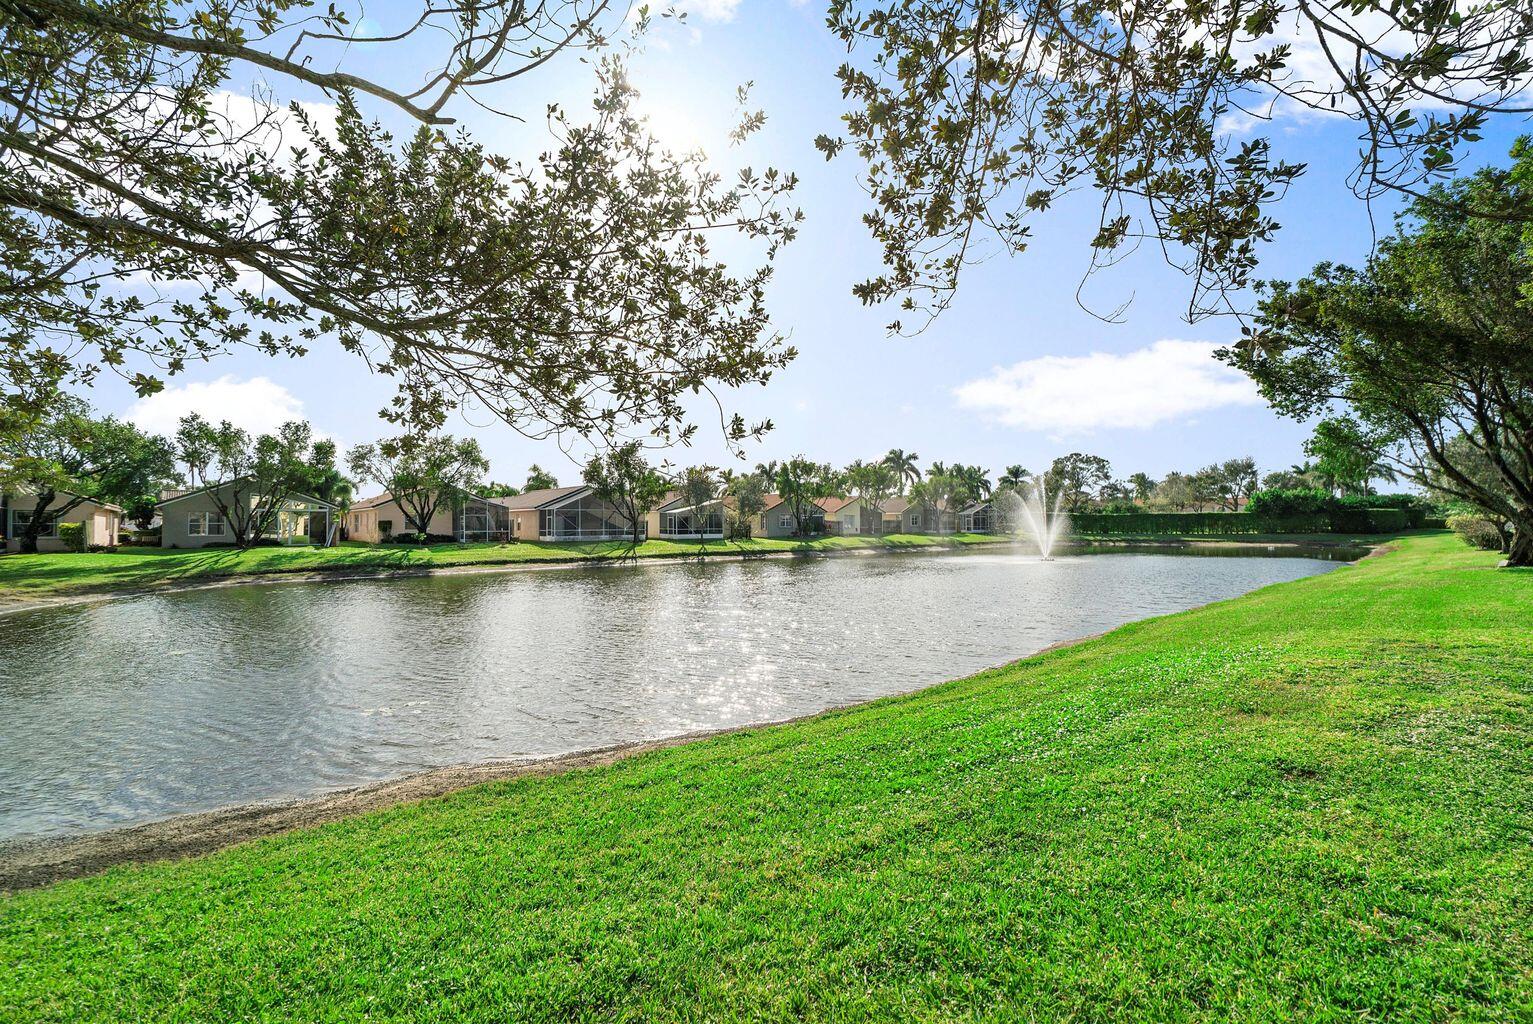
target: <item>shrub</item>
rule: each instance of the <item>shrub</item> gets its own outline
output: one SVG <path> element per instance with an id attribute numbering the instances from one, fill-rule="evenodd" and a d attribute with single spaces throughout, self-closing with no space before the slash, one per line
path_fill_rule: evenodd
<path id="1" fill-rule="evenodd" d="M 1144 511 L 1142 507 L 1133 501 L 1119 500 L 1114 500 L 1103 505 L 1098 511 L 1103 514 L 1130 514 Z"/>
<path id="2" fill-rule="evenodd" d="M 58 537 L 67 551 L 74 552 L 83 552 L 85 548 L 85 527 L 83 523 L 58 523 L 57 528 Z"/>
<path id="3" fill-rule="evenodd" d="M 750 539 L 752 535 L 752 524 L 750 518 L 738 515 L 731 518 L 729 524 L 728 535 L 730 539 Z"/>
<path id="4" fill-rule="evenodd" d="M 1487 550 L 1502 551 L 1504 546 L 1503 536 L 1499 528 L 1490 520 L 1482 516 L 1467 514 L 1458 514 L 1446 518 L 1446 525 L 1465 541 L 1469 545 Z"/>
<path id="5" fill-rule="evenodd" d="M 1246 507 L 1247 512 L 1266 519 L 1279 520 L 1297 516 L 1313 516 L 1325 514 L 1334 508 L 1334 498 L 1327 490 L 1316 489 L 1274 489 L 1258 491 L 1252 494 Z"/>

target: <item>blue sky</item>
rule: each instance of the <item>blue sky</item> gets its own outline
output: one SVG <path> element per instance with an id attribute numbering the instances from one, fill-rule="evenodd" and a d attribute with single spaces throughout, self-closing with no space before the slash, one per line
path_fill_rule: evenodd
<path id="1" fill-rule="evenodd" d="M 877 253 L 858 217 L 867 206 L 851 157 L 827 163 L 811 147 L 817 133 L 835 133 L 842 104 L 833 72 L 846 55 L 826 28 L 818 0 L 698 0 L 684 25 L 661 23 L 652 33 L 631 75 L 659 136 L 680 146 L 699 144 L 726 163 L 772 164 L 798 172 L 805 223 L 800 239 L 783 251 L 770 297 L 775 322 L 801 354 L 766 387 L 724 396 L 748 420 L 769 417 L 778 425 L 763 444 L 749 448 L 748 461 L 804 453 L 839 465 L 898 447 L 941 461 L 1042 468 L 1059 453 L 1079 449 L 1108 457 L 1120 477 L 1141 470 L 1155 475 L 1251 454 L 1264 472 L 1298 462 L 1307 428 L 1272 415 L 1242 380 L 1230 377 L 1194 343 L 1226 343 L 1239 329 L 1228 318 L 1185 323 L 1189 283 L 1147 251 L 1092 281 L 1087 292 L 1092 306 L 1105 312 L 1132 298 L 1121 323 L 1105 323 L 1075 301 L 1096 220 L 1089 199 L 1066 204 L 1035 222 L 1035 241 L 1026 253 L 968 269 L 953 307 L 917 338 L 890 338 L 883 329 L 895 310 L 862 308 L 849 289 L 878 268 Z M 189 408 L 262 426 L 299 414 L 347 446 L 389 432 L 376 415 L 392 392 L 389 380 L 370 376 L 356 358 L 323 346 L 301 360 L 274 360 L 244 351 L 189 370 L 165 394 L 141 405 L 121 385 L 100 385 L 92 397 L 98 407 L 162 429 Z M 1369 213 L 1344 183 L 1357 149 L 1354 127 L 1340 119 L 1294 118 L 1270 126 L 1281 157 L 1311 164 L 1277 215 L 1285 228 L 1265 253 L 1262 276 L 1294 277 L 1321 259 L 1357 260 L 1374 238 Z M 577 112 L 589 102 L 588 70 L 568 59 L 550 73 L 517 83 L 500 100 L 530 115 L 528 124 L 458 111 L 492 147 L 517 155 L 540 145 L 542 104 L 556 96 Z M 519 483 L 533 461 L 572 481 L 585 449 L 529 440 L 482 415 L 448 429 L 478 436 L 492 462 L 492 477 Z M 752 103 L 766 110 L 769 124 L 741 153 L 725 145 L 737 85 L 753 80 Z M 719 438 L 705 430 L 694 448 L 671 453 L 674 463 L 731 464 Z M 1502 159 L 1518 123 L 1488 134 L 1475 163 Z M 402 55 L 375 47 L 348 56 L 358 71 Z M 1391 209 L 1376 206 L 1371 215 L 1385 229 Z"/>

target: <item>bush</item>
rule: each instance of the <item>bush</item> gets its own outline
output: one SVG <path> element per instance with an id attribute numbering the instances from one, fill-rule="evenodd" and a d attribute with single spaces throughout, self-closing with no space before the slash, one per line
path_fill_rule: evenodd
<path id="1" fill-rule="evenodd" d="M 1471 546 L 1488 550 L 1499 551 L 1503 550 L 1504 544 L 1501 531 L 1492 521 L 1482 516 L 1467 514 L 1459 514 L 1446 518 L 1446 525 Z"/>
<path id="2" fill-rule="evenodd" d="M 1316 516 L 1326 514 L 1334 508 L 1335 498 L 1328 491 L 1318 489 L 1278 489 L 1258 491 L 1252 494 L 1245 510 L 1253 515 L 1272 520 L 1280 520 L 1298 516 Z"/>
<path id="3" fill-rule="evenodd" d="M 728 537 L 735 540 L 751 539 L 752 535 L 752 524 L 749 518 L 741 516 L 733 516 L 729 522 Z"/>
<path id="4" fill-rule="evenodd" d="M 58 523 L 57 532 L 60 541 L 68 552 L 83 552 L 85 548 L 85 527 L 83 523 Z"/>

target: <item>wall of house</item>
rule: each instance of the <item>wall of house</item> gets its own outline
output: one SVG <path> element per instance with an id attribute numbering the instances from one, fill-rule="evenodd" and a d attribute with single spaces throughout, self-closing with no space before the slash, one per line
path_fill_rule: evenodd
<path id="1" fill-rule="evenodd" d="M 512 538 L 516 540 L 528 540 L 535 541 L 539 539 L 539 511 L 534 510 L 514 510 L 508 513 Z"/>
<path id="2" fill-rule="evenodd" d="M 85 525 L 85 543 L 89 546 L 115 546 L 118 542 L 119 514 L 87 500 L 56 519 L 61 523 L 80 523 Z M 32 511 L 36 506 L 36 497 L 25 493 L 8 496 L 6 503 L 8 520 L 12 511 Z M 60 537 L 41 537 L 38 541 L 39 553 L 62 552 L 68 550 Z M 6 550 L 13 553 L 19 550 L 21 542 L 12 534 L 17 532 L 8 521 L 6 525 Z M 65 499 L 55 498 L 50 507 L 58 508 Z"/>
<path id="3" fill-rule="evenodd" d="M 162 506 L 161 546 L 167 548 L 199 548 L 210 545 L 228 545 L 233 543 L 233 534 L 226 523 L 223 535 L 199 536 L 190 535 L 189 520 L 192 513 L 210 513 L 215 517 L 222 518 L 210 494 L 200 493 Z"/>
<path id="4" fill-rule="evenodd" d="M 759 519 L 756 535 L 772 538 L 789 538 L 794 536 L 795 526 L 789 506 L 784 503 L 762 513 Z M 784 514 L 788 516 L 788 524 L 784 526 L 781 519 Z"/>
<path id="5" fill-rule="evenodd" d="M 380 524 L 387 522 L 391 524 L 392 534 L 398 536 L 409 532 L 408 519 L 402 507 L 396 502 L 388 502 L 383 504 L 351 512 L 348 517 L 349 539 L 371 543 L 383 542 L 385 536 Z M 439 507 L 428 525 L 427 534 L 446 536 L 454 535 L 455 527 L 452 507 Z"/>

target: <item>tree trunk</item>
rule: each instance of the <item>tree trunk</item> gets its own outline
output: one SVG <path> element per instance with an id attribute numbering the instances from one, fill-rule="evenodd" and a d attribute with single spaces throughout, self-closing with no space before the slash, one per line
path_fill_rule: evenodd
<path id="1" fill-rule="evenodd" d="M 32 515 L 27 527 L 19 539 L 19 552 L 34 554 L 38 552 L 38 538 L 55 495 L 54 491 L 43 491 L 36 495 Z"/>
<path id="2" fill-rule="evenodd" d="M 1533 567 L 1533 509 L 1521 509 L 1518 517 L 1513 523 L 1513 532 L 1505 564 L 1510 567 Z"/>

